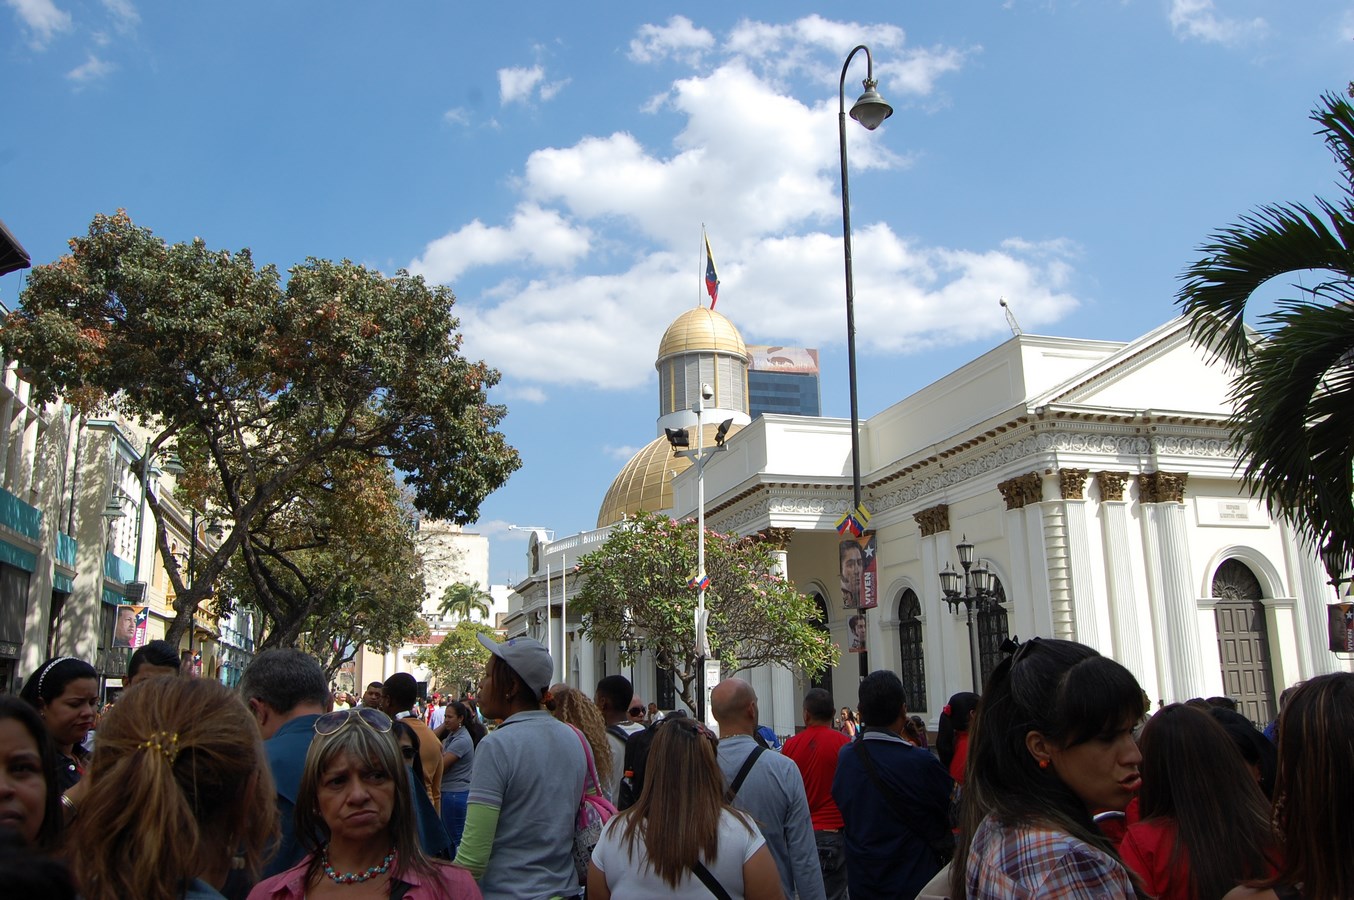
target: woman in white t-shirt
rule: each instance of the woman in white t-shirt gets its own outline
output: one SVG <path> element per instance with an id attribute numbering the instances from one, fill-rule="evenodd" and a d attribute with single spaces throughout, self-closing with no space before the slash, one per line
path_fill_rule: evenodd
<path id="1" fill-rule="evenodd" d="M 658 726 L 649 751 L 643 791 L 635 804 L 608 822 L 592 855 L 587 882 L 587 897 L 607 900 L 613 895 L 630 898 L 676 897 L 698 892 L 719 895 L 712 887 L 716 881 L 733 900 L 784 900 L 776 865 L 754 821 L 725 802 L 725 780 L 716 760 L 716 735 L 693 719 L 671 714 Z"/>

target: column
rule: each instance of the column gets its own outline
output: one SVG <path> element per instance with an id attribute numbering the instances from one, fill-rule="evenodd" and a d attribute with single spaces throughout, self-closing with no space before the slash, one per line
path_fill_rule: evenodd
<path id="1" fill-rule="evenodd" d="M 967 657 L 954 652 L 954 648 L 961 645 L 967 649 L 967 639 L 957 644 L 953 637 L 953 615 L 930 615 L 929 611 L 933 604 L 938 612 L 948 610 L 940 592 L 939 572 L 942 567 L 941 557 L 948 557 L 952 550 L 947 540 L 942 542 L 940 535 L 949 533 L 948 504 L 940 504 L 918 512 L 913 516 L 920 529 L 920 554 L 922 567 L 920 600 L 924 611 L 924 650 L 926 670 L 928 674 L 928 699 L 930 707 L 939 710 L 947 700 L 952 686 L 963 684 L 967 690 L 968 678 L 960 673 L 969 671 Z M 945 624 L 951 625 L 947 635 Z"/>
<path id="2" fill-rule="evenodd" d="M 1169 681 L 1162 686 L 1169 695 L 1166 699 L 1182 700 L 1205 694 L 1207 688 L 1200 656 L 1201 642 L 1198 619 L 1198 597 L 1190 576 L 1191 568 L 1183 499 L 1187 473 L 1155 472 L 1138 476 L 1143 515 L 1149 582 L 1156 588 L 1154 602 L 1163 615 L 1153 617 L 1157 622 L 1158 653 L 1165 656 L 1165 665 L 1158 667 L 1169 674 Z"/>
<path id="3" fill-rule="evenodd" d="M 1279 523 L 1290 571 L 1290 582 L 1298 608 L 1295 618 L 1298 636 L 1301 670 L 1306 678 L 1345 670 L 1334 653 L 1329 650 L 1328 635 L 1327 605 L 1335 598 L 1334 590 L 1329 582 L 1316 550 L 1296 533 L 1289 523 L 1280 519 Z"/>
<path id="4" fill-rule="evenodd" d="M 1055 632 L 1049 594 L 1048 574 L 1046 569 L 1041 505 L 1042 499 L 1042 477 L 1035 471 L 1006 480 L 996 485 L 1006 504 L 1006 526 L 1008 530 L 1013 583 L 1007 587 L 1007 595 L 1011 608 L 1008 621 L 1011 634 L 1022 635 L 1026 640 L 1035 635 L 1053 636 Z"/>
<path id="5" fill-rule="evenodd" d="M 1095 473 L 1101 496 L 1100 513 L 1109 607 L 1113 657 L 1132 672 L 1152 697 L 1158 696 L 1155 672 L 1149 672 L 1143 658 L 1140 630 L 1150 617 L 1145 621 L 1139 618 L 1139 605 L 1132 577 L 1128 511 L 1123 491 L 1130 473 L 1102 471 Z"/>
<path id="6" fill-rule="evenodd" d="M 768 666 L 769 674 L 769 697 L 761 703 L 762 724 L 769 724 L 778 735 L 793 735 L 802 705 L 794 672 L 782 665 Z M 761 531 L 760 535 L 772 546 L 774 560 L 772 571 L 782 577 L 788 577 L 788 547 L 793 538 L 794 529 L 786 527 L 770 527 Z"/>

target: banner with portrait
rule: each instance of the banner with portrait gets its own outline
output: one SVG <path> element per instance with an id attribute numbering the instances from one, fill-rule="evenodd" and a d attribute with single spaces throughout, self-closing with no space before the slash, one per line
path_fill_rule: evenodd
<path id="1" fill-rule="evenodd" d="M 869 609 L 878 606 L 878 569 L 876 534 L 871 530 L 858 537 L 848 536 L 842 539 L 839 546 L 839 569 L 843 607 L 849 609 Z"/>
<path id="2" fill-rule="evenodd" d="M 116 608 L 113 642 L 113 649 L 136 649 L 146 644 L 148 640 L 149 606 L 141 605 L 121 605 Z"/>
<path id="3" fill-rule="evenodd" d="M 1328 624 L 1329 650 L 1338 653 L 1354 653 L 1354 603 L 1341 603 L 1328 606 Z"/>
<path id="4" fill-rule="evenodd" d="M 848 653 L 868 653 L 867 642 L 867 614 L 862 611 L 849 617 L 848 624 Z"/>

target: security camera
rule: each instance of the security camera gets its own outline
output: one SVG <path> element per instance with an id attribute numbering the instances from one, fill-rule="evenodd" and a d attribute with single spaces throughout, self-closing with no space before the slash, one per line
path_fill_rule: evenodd
<path id="1" fill-rule="evenodd" d="M 714 392 L 711 386 L 707 383 L 701 383 L 701 397 L 705 400 L 710 400 L 714 397 Z"/>

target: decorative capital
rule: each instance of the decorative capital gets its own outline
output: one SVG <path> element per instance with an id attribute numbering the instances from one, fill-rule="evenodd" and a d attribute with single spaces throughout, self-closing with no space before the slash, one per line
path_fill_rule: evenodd
<path id="1" fill-rule="evenodd" d="M 756 537 L 762 542 L 770 545 L 773 549 L 782 551 L 787 550 L 794 533 L 795 529 L 791 527 L 777 527 L 773 526 L 761 530 L 756 533 Z"/>
<path id="2" fill-rule="evenodd" d="M 1099 471 L 1094 474 L 1099 485 L 1102 501 L 1121 501 L 1125 499 L 1124 494 L 1127 482 L 1131 473 L 1118 471 Z"/>
<path id="3" fill-rule="evenodd" d="M 1084 500 L 1085 487 L 1089 474 L 1089 469 L 1061 468 L 1058 472 L 1061 498 L 1065 500 Z"/>
<path id="4" fill-rule="evenodd" d="M 938 504 L 938 505 L 922 510 L 915 514 L 914 518 L 920 528 L 922 538 L 949 530 L 949 509 L 948 504 Z"/>
<path id="5" fill-rule="evenodd" d="M 1172 473 L 1159 471 L 1154 473 L 1140 474 L 1138 478 L 1141 503 L 1162 503 L 1166 502 L 1183 503 L 1185 487 L 1189 473 Z"/>
<path id="6" fill-rule="evenodd" d="M 1036 471 L 998 483 L 997 487 L 1003 495 L 1008 510 L 1020 509 L 1028 505 L 1042 501 L 1042 478 Z"/>

